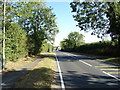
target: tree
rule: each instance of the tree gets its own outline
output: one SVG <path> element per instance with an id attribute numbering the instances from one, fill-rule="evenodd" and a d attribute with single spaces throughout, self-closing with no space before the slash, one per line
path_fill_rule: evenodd
<path id="1" fill-rule="evenodd" d="M 17 24 L 13 23 L 6 23 L 6 44 L 5 42 L 6 50 L 5 48 L 6 56 L 6 60 L 16 60 L 21 57 L 27 56 L 28 55 L 27 42 L 27 35 L 25 31 Z"/>
<path id="2" fill-rule="evenodd" d="M 17 22 L 27 33 L 29 43 L 28 44 L 29 48 L 29 52 L 33 54 L 35 54 L 39 53 L 41 49 L 42 43 L 44 40 L 52 43 L 54 42 L 55 35 L 57 34 L 59 30 L 58 30 L 55 20 L 56 20 L 56 16 L 52 13 L 52 9 L 46 6 L 44 2 L 19 2 L 15 3 L 11 3 L 9 5 L 11 6 L 7 9 L 11 11 L 10 13 L 9 11 L 8 17 L 12 17 L 11 18 L 7 20 L 10 22 L 15 22 L 15 23 Z"/>
<path id="3" fill-rule="evenodd" d="M 80 28 L 80 30 L 88 31 L 92 30 L 94 31 L 90 34 L 94 35 L 97 34 L 97 36 L 101 38 L 105 35 L 110 33 L 112 38 L 117 36 L 119 38 L 117 39 L 120 46 L 120 2 L 71 2 L 70 5 L 72 9 L 72 13 L 73 12 L 77 13 L 74 15 L 73 16 L 76 22 L 77 20 L 78 24 L 77 26 L 81 27 Z"/>
<path id="4" fill-rule="evenodd" d="M 68 39 L 64 39 L 64 40 L 60 42 L 60 45 L 62 48 L 64 50 L 69 48 L 69 40 Z"/>
<path id="5" fill-rule="evenodd" d="M 74 49 L 78 46 L 83 44 L 84 40 L 82 39 L 85 37 L 81 34 L 78 33 L 80 32 L 71 32 L 68 36 L 66 40 L 65 38 L 62 42 L 61 40 L 61 47 L 64 49 Z"/>
<path id="6" fill-rule="evenodd" d="M 81 34 L 78 33 L 80 32 L 71 32 L 68 36 L 69 44 L 70 49 L 71 48 L 75 48 L 77 46 L 82 42 L 84 42 L 83 38 L 85 37 Z"/>

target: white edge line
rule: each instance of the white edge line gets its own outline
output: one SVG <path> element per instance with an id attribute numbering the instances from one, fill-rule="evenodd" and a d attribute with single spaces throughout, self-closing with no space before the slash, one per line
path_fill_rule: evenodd
<path id="1" fill-rule="evenodd" d="M 57 63 L 57 65 L 59 73 L 61 84 L 61 86 L 62 90 L 65 90 L 65 87 L 62 75 L 61 70 L 58 59 L 56 55 L 55 53 L 55 55 Z"/>
<path id="2" fill-rule="evenodd" d="M 81 60 L 78 60 L 81 62 L 91 67 L 92 67 L 92 65 Z"/>
<path id="3" fill-rule="evenodd" d="M 118 80 L 119 82 L 120 80 L 120 79 L 119 79 L 116 77 L 104 71 L 102 71 L 103 73 L 108 75 Z"/>

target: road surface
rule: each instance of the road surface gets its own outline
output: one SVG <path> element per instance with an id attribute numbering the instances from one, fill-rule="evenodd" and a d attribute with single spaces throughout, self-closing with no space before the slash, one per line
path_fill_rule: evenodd
<path id="1" fill-rule="evenodd" d="M 120 80 L 118 72 L 120 68 L 120 66 L 115 64 L 96 59 L 81 55 L 73 54 L 74 53 L 63 52 L 57 51 L 56 53 L 56 57 L 59 63 L 59 69 L 62 71 L 59 71 L 59 75 L 61 73 L 62 78 L 60 78 L 63 88 L 65 87 L 65 89 L 70 88 L 72 89 L 77 88 L 118 88 L 119 90 L 120 86 Z"/>

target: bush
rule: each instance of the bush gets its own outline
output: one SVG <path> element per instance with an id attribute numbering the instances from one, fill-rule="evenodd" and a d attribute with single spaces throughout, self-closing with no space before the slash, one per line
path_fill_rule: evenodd
<path id="1" fill-rule="evenodd" d="M 119 56 L 118 52 L 119 54 L 119 48 L 118 48 L 116 44 L 115 46 L 115 43 L 111 41 L 105 41 L 103 42 L 97 42 L 83 45 L 78 47 L 76 51 L 79 52 L 91 54 L 98 55 L 111 56 Z"/>
<path id="2" fill-rule="evenodd" d="M 23 57 L 27 55 L 28 54 L 27 43 L 27 38 L 26 33 L 18 24 L 12 23 L 7 23 L 6 26 L 6 37 L 5 48 L 6 56 L 6 60 L 10 60 L 14 61 L 21 57 Z"/>
<path id="3" fill-rule="evenodd" d="M 41 51 L 42 52 L 52 52 L 53 50 L 53 46 L 50 44 L 45 42 L 42 44 Z"/>
<path id="4" fill-rule="evenodd" d="M 67 48 L 62 51 L 68 51 L 77 52 L 91 54 L 95 55 L 110 56 L 120 56 L 119 54 L 120 52 L 119 46 L 114 43 L 115 42 L 109 41 L 105 41 L 101 42 L 97 42 L 85 44 L 75 48 L 76 49 L 70 49 L 72 48 L 69 49 Z"/>

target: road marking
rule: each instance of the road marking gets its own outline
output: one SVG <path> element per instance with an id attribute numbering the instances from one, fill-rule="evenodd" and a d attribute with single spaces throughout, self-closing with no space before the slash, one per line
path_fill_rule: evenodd
<path id="1" fill-rule="evenodd" d="M 110 74 L 120 74 L 120 72 L 107 72 Z"/>
<path id="2" fill-rule="evenodd" d="M 120 70 L 120 69 L 99 69 L 102 70 L 111 70 L 116 71 Z"/>
<path id="3" fill-rule="evenodd" d="M 119 81 L 120 81 L 120 79 L 104 71 L 101 71 L 105 74 L 107 74 L 107 75 L 112 77 Z M 81 62 L 91 67 L 92 67 L 92 65 L 81 60 L 78 60 Z M 95 66 L 96 69 L 98 69 L 96 67 L 120 67 L 120 66 Z"/>
<path id="4" fill-rule="evenodd" d="M 61 70 L 58 59 L 56 55 L 55 53 L 55 55 L 56 59 L 58 68 L 60 79 L 61 82 L 61 86 L 62 90 L 65 90 L 65 87 L 62 75 Z"/>
<path id="5" fill-rule="evenodd" d="M 78 60 L 81 62 L 91 67 L 92 67 L 92 65 L 81 60 Z M 71 57 L 76 59 L 76 57 L 72 57 L 75 55 L 71 56 Z M 68 54 L 67 53 L 67 55 L 68 55 Z"/>
<path id="6" fill-rule="evenodd" d="M 92 67 L 92 65 L 81 60 L 78 60 L 81 62 L 91 67 Z"/>
<path id="7" fill-rule="evenodd" d="M 81 60 L 78 60 L 81 62 L 91 67 L 92 67 L 92 65 Z M 76 59 L 76 58 L 71 56 L 71 57 Z M 73 54 L 73 56 L 74 56 L 74 55 Z"/>
<path id="8" fill-rule="evenodd" d="M 119 82 L 120 80 L 120 79 L 104 71 L 102 71 L 103 73 L 108 75 L 118 80 Z"/>
<path id="9" fill-rule="evenodd" d="M 97 67 L 120 67 L 120 66 L 94 66 Z"/>

